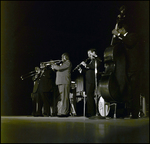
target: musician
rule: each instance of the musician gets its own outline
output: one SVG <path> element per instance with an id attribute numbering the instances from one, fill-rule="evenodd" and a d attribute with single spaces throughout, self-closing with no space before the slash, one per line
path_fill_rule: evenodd
<path id="1" fill-rule="evenodd" d="M 140 85 L 139 87 L 140 81 L 139 83 L 140 75 L 140 64 L 141 66 L 140 59 L 140 54 L 139 43 L 139 39 L 137 34 L 129 30 L 129 28 L 126 22 L 125 21 L 121 23 L 120 22 L 119 29 L 113 29 L 112 32 L 116 37 L 114 40 L 114 41 L 113 45 L 117 44 L 121 44 L 123 46 L 119 48 L 125 49 L 126 61 L 126 67 L 127 77 L 129 82 L 129 86 L 127 90 L 128 91 L 129 91 L 128 97 L 131 97 L 131 111 L 132 117 L 130 118 L 138 118 L 138 114 L 140 109 Z"/>
<path id="2" fill-rule="evenodd" d="M 52 102 L 54 102 L 54 98 L 56 98 L 58 96 L 57 87 L 55 84 L 55 74 L 51 67 L 52 66 L 45 66 L 45 64 L 43 63 L 41 63 L 43 69 L 42 70 L 40 75 L 40 79 L 39 90 L 42 98 L 44 109 L 44 116 L 51 116 L 49 115 L 53 116 L 53 115 L 50 110 L 50 106 L 53 110 L 53 113 L 56 114 L 56 113 L 57 109 L 56 111 L 55 107 L 53 107 L 54 103 Z"/>
<path id="3" fill-rule="evenodd" d="M 53 70 L 52 70 L 50 66 L 46 66 L 46 64 L 44 63 L 40 63 L 40 68 L 38 74 L 39 74 L 38 77 L 38 89 L 37 93 L 38 97 L 38 110 L 35 115 L 36 116 L 45 116 L 47 117 L 51 115 L 52 116 L 56 115 L 57 111 L 56 107 L 55 106 L 55 98 L 60 94 L 57 91 L 57 86 L 55 84 L 55 74 Z M 44 107 L 44 113 L 42 113 L 42 107 Z M 51 113 L 50 108 L 51 107 L 53 111 L 52 112 L 54 113 Z"/>
<path id="4" fill-rule="evenodd" d="M 58 114 L 56 114 L 60 117 L 64 117 L 69 116 L 70 108 L 70 104 L 69 97 L 70 93 L 71 77 L 71 72 L 72 64 L 70 60 L 69 61 L 69 57 L 68 53 L 63 53 L 61 57 L 62 61 L 62 64 L 60 65 L 54 64 L 56 63 L 52 64 L 52 69 L 56 70 L 56 85 L 58 85 L 59 92 L 60 94 L 60 98 L 58 104 Z"/>
<path id="5" fill-rule="evenodd" d="M 31 94 L 32 102 L 32 115 L 35 116 L 36 114 L 36 102 L 37 104 L 39 99 L 38 98 L 38 93 L 39 79 L 40 68 L 39 67 L 35 67 L 35 71 L 36 73 L 32 78 L 32 79 L 34 83 L 33 90 Z"/>
<path id="6" fill-rule="evenodd" d="M 90 60 L 88 63 L 84 62 L 84 61 L 80 63 L 85 67 L 86 71 L 85 74 L 85 78 L 86 92 L 87 96 L 86 111 L 86 117 L 90 117 L 95 115 L 96 113 L 96 107 L 94 98 L 95 94 L 95 60 L 97 63 L 97 68 L 98 72 L 101 64 L 101 59 L 97 56 L 96 49 L 89 49 L 87 52 L 88 56 Z"/>

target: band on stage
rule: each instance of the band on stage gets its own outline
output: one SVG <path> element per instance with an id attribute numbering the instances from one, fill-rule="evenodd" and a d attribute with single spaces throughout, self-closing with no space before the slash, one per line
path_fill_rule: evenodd
<path id="1" fill-rule="evenodd" d="M 105 49 L 104 54 L 104 61 L 100 58 L 96 49 L 95 48 L 91 48 L 87 50 L 87 54 L 88 58 L 80 63 L 75 67 L 73 67 L 69 57 L 69 53 L 63 53 L 61 56 L 61 60 L 52 60 L 45 62 L 41 62 L 39 67 L 35 67 L 35 70 L 21 76 L 22 81 L 27 78 L 32 77 L 33 83 L 33 90 L 31 96 L 33 104 L 32 116 L 56 116 L 61 117 L 76 116 L 80 116 L 82 115 L 89 118 L 93 117 L 102 118 L 110 117 L 111 118 L 137 118 L 141 117 L 146 116 L 145 107 L 145 99 L 142 95 L 140 89 L 139 81 L 140 75 L 140 71 L 139 67 L 141 66 L 140 57 L 139 37 L 136 32 L 133 32 L 128 24 L 125 19 L 126 15 L 125 14 L 126 10 L 123 5 L 120 9 L 120 13 L 117 18 L 117 21 L 115 27 L 112 31 L 113 36 L 111 42 L 110 46 Z M 72 81 L 72 75 L 77 72 L 76 78 Z"/>

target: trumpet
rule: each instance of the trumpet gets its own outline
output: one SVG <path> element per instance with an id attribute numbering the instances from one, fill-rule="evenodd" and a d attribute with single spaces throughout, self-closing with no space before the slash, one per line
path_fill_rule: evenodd
<path id="1" fill-rule="evenodd" d="M 58 64 L 62 62 L 62 60 L 49 60 L 51 61 L 43 62 L 42 63 L 46 65 Z"/>

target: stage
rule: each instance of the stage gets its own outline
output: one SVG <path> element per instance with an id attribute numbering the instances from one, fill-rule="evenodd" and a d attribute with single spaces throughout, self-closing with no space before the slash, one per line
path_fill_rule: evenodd
<path id="1" fill-rule="evenodd" d="M 142 118 L 136 119 L 131 119 L 127 118 L 123 119 L 116 118 L 116 119 L 112 118 L 100 119 L 90 119 L 83 116 L 71 117 L 72 116 L 66 117 L 44 117 L 22 116 L 1 116 L 1 143 L 149 143 L 149 117 Z"/>

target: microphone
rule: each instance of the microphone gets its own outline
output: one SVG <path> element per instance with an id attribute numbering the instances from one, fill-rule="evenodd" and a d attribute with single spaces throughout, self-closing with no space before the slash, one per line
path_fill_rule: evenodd
<path id="1" fill-rule="evenodd" d="M 102 61 L 96 54 L 92 55 L 96 58 L 97 58 L 98 61 L 102 62 Z"/>
<path id="2" fill-rule="evenodd" d="M 92 56 L 97 57 L 99 57 L 95 54 Z"/>

